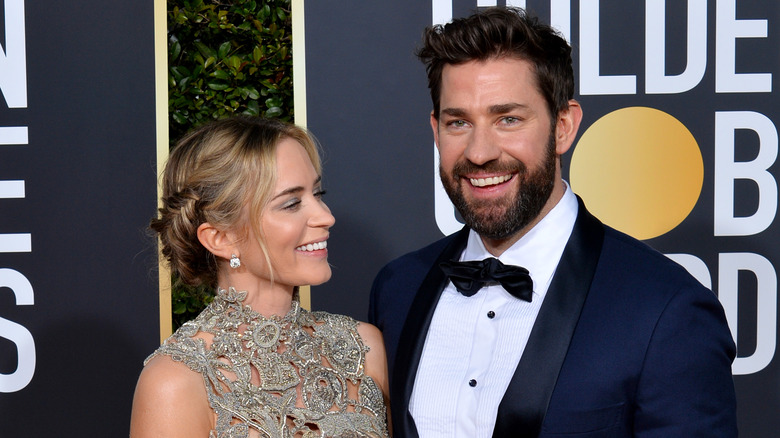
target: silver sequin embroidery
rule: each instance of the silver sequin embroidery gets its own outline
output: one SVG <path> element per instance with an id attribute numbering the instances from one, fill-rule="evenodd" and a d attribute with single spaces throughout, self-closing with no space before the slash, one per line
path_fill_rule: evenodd
<path id="1" fill-rule="evenodd" d="M 254 436 L 278 438 L 295 437 L 387 437 L 386 410 L 382 393 L 371 377 L 364 374 L 365 355 L 368 350 L 357 332 L 358 322 L 349 317 L 319 312 L 308 312 L 295 301 L 290 312 L 284 317 L 266 318 L 242 303 L 247 293 L 231 289 L 219 291 L 213 302 L 195 319 L 185 324 L 163 343 L 146 361 L 157 355 L 167 355 L 202 375 L 210 404 L 216 415 L 216 426 L 209 438 L 248 438 Z M 203 338 L 205 334 L 212 336 L 209 346 Z"/>

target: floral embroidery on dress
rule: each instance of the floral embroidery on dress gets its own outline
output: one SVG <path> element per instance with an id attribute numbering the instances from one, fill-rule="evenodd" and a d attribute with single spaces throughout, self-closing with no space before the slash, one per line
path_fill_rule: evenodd
<path id="1" fill-rule="evenodd" d="M 266 318 L 242 303 L 247 294 L 231 287 L 227 290 L 219 289 L 216 298 L 198 317 L 179 328 L 146 362 L 156 355 L 167 355 L 203 376 L 209 402 L 216 415 L 216 426 L 209 438 L 290 437 L 387 437 L 386 410 L 382 393 L 371 377 L 364 374 L 365 355 L 368 350 L 357 332 L 358 322 L 349 317 L 321 312 L 307 312 L 295 299 L 289 313 L 283 317 Z M 198 333 L 213 336 L 209 346 Z"/>

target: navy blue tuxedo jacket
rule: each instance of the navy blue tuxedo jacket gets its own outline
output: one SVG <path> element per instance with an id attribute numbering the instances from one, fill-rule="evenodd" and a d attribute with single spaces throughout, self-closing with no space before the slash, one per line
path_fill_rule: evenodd
<path id="1" fill-rule="evenodd" d="M 529 338 L 528 344 L 499 406 L 494 437 L 641 437 L 645 438 L 696 437 L 737 437 L 735 398 L 731 369 L 735 348 L 722 308 L 714 295 L 671 260 L 641 242 L 607 227 L 589 214 L 580 200 L 578 217 Z M 448 281 L 437 265 L 444 260 L 458 260 L 467 242 L 468 228 L 391 262 L 378 274 L 371 292 L 369 320 L 383 331 L 388 357 L 394 436 L 403 438 L 418 436 L 408 405 L 428 327 L 440 295 Z"/>

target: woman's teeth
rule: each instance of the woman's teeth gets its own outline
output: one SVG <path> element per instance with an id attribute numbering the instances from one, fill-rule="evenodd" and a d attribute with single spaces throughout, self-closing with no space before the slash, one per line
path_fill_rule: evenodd
<path id="1" fill-rule="evenodd" d="M 512 174 L 507 175 L 499 176 L 488 178 L 470 178 L 471 185 L 478 187 L 482 187 L 500 184 L 505 182 L 512 178 Z"/>
<path id="2" fill-rule="evenodd" d="M 316 243 L 304 245 L 301 246 L 296 248 L 296 250 L 301 251 L 312 251 L 325 249 L 327 247 L 327 243 L 326 241 L 322 241 Z"/>

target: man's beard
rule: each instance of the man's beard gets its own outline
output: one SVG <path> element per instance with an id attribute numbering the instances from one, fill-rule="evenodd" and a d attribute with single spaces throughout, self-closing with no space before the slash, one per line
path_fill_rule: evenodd
<path id="1" fill-rule="evenodd" d="M 440 176 L 446 192 L 467 225 L 481 236 L 495 240 L 502 240 L 515 234 L 537 218 L 550 196 L 555 185 L 556 165 L 554 130 L 549 137 L 547 151 L 542 164 L 539 168 L 528 170 L 524 163 L 517 161 L 513 163 L 503 163 L 492 161 L 480 166 L 467 161 L 457 162 L 449 176 L 440 166 Z M 469 184 L 462 176 L 470 173 L 490 173 L 497 174 L 514 173 L 519 182 L 516 199 L 480 200 L 466 201 L 461 184 Z"/>

